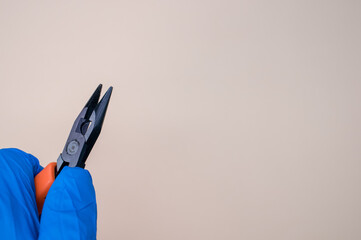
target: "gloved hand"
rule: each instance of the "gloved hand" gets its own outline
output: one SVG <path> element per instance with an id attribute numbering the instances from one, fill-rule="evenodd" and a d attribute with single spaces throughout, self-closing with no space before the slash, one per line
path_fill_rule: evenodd
<path id="1" fill-rule="evenodd" d="M 86 169 L 65 167 L 55 180 L 49 191 L 45 201 L 40 222 L 39 220 L 35 196 L 34 178 L 42 169 L 38 160 L 33 156 L 17 149 L 0 149 L 0 239 L 12 240 L 13 239 L 29 240 L 38 239 L 96 239 L 96 230 L 97 212 L 95 192 L 89 172 Z"/>

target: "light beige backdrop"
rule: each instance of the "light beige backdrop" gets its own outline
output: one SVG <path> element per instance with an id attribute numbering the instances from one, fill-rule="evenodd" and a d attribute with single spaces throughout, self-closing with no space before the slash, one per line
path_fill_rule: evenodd
<path id="1" fill-rule="evenodd" d="M 361 240 L 361 18 L 359 1 L 114 1 L 0 1 L 0 98 L 1 104 L 0 147 L 18 147 L 37 156 L 43 166 L 57 160 L 75 118 L 99 82 L 115 88 L 102 133 L 87 162 L 87 168 L 92 173 L 98 201 L 98 239 L 157 240 L 311 240 Z"/>

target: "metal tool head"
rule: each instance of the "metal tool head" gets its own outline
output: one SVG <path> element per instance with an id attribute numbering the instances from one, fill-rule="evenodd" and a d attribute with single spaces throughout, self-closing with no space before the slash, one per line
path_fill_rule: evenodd
<path id="1" fill-rule="evenodd" d="M 62 153 L 60 155 L 57 162 L 56 175 L 58 175 L 64 166 L 85 168 L 85 162 L 97 139 L 100 133 L 112 92 L 112 86 L 108 89 L 100 101 L 99 102 L 102 86 L 101 83 L 96 89 L 76 119 L 74 123 Z"/>

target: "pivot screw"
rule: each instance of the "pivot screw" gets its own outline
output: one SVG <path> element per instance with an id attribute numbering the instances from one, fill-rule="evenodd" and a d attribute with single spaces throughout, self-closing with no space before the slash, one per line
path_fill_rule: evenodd
<path id="1" fill-rule="evenodd" d="M 69 155 L 73 155 L 78 151 L 79 147 L 79 143 L 75 140 L 74 140 L 70 142 L 67 147 L 67 152 Z"/>

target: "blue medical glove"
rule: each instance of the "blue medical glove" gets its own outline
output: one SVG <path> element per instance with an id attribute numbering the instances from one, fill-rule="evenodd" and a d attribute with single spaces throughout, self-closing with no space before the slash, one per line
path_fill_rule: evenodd
<path id="1" fill-rule="evenodd" d="M 97 213 L 95 193 L 91 177 L 88 171 L 80 168 L 73 168 L 65 167 L 55 180 L 47 195 L 42 212 L 41 221 L 39 220 L 35 196 L 34 178 L 42 169 L 37 159 L 33 156 L 16 149 L 0 149 L 0 239 L 56 239 L 96 239 L 96 225 Z"/>

